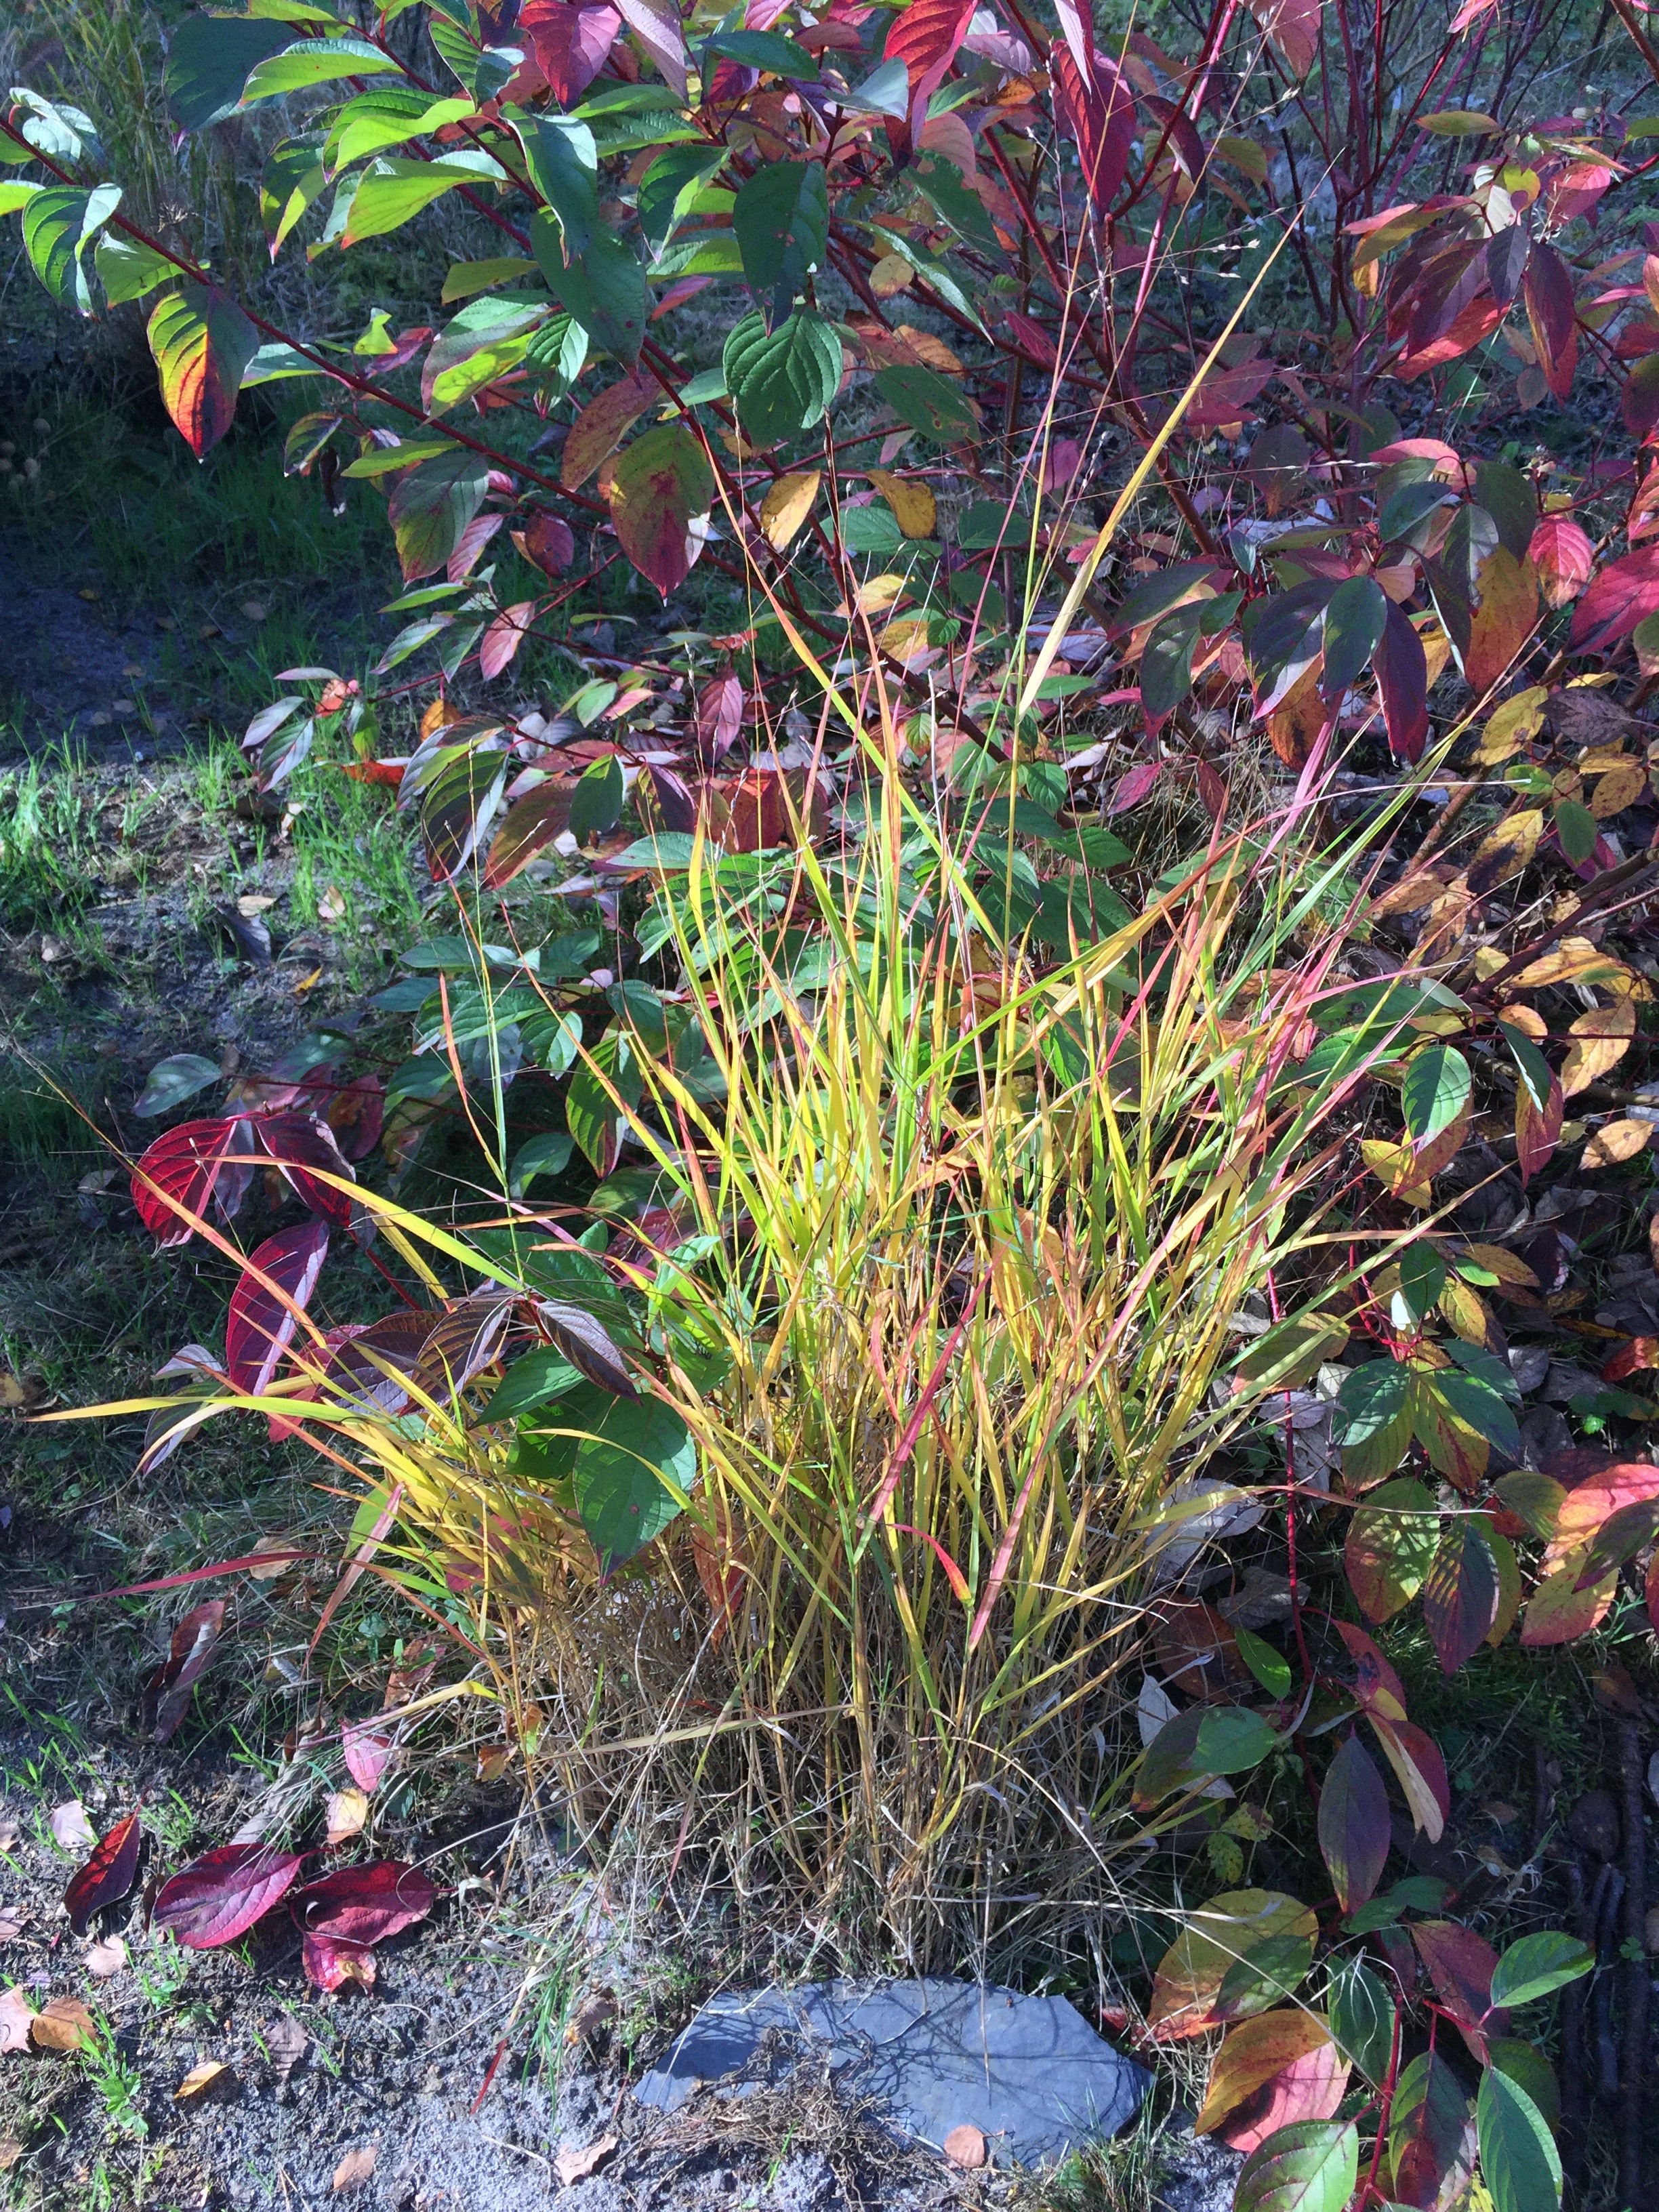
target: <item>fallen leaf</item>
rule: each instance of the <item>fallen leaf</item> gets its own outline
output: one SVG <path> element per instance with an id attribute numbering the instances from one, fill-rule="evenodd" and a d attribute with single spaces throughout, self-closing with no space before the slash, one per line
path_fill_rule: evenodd
<path id="1" fill-rule="evenodd" d="M 369 1809 L 368 1798 L 360 1787 L 350 1786 L 330 1796 L 325 1803 L 326 1844 L 334 1847 L 362 1832 Z"/>
<path id="2" fill-rule="evenodd" d="M 9 1852 L 15 1845 L 19 1834 L 19 1825 L 15 1820 L 0 1820 L 0 1852 Z"/>
<path id="3" fill-rule="evenodd" d="M 266 2039 L 266 2048 L 274 2070 L 279 2081 L 285 2081 L 303 2059 L 308 2047 L 309 2039 L 303 2027 L 287 2012 L 279 2016 Z"/>
<path id="4" fill-rule="evenodd" d="M 276 903 L 275 898 L 268 895 L 250 895 L 239 896 L 235 902 L 238 912 L 246 918 L 253 918 L 272 908 Z"/>
<path id="5" fill-rule="evenodd" d="M 304 997 L 310 993 L 322 978 L 324 971 L 319 966 L 296 981 L 293 987 L 293 996 Z"/>
<path id="6" fill-rule="evenodd" d="M 127 1948 L 121 1936 L 114 1936 L 100 1939 L 93 1943 L 87 1952 L 84 1962 L 88 1972 L 94 1978 L 107 1979 L 123 1970 L 130 1961 Z"/>
<path id="7" fill-rule="evenodd" d="M 292 1555 L 297 1547 L 293 1538 L 272 1535 L 261 1538 L 252 1547 L 253 1554 L 261 1556 L 261 1563 L 247 1569 L 249 1578 L 262 1583 L 272 1581 L 294 1563 Z"/>
<path id="8" fill-rule="evenodd" d="M 24 1923 L 21 1908 L 13 1906 L 0 1907 L 0 1944 L 17 1940 Z"/>
<path id="9" fill-rule="evenodd" d="M 256 600 L 250 600 L 242 604 L 240 611 L 247 620 L 257 624 L 264 622 L 268 617 L 269 610 L 264 603 Z"/>
<path id="10" fill-rule="evenodd" d="M 31 1411 L 44 1401 L 48 1395 L 45 1385 L 33 1378 L 20 1378 L 9 1370 L 0 1370 L 0 1407 L 8 1410 Z"/>
<path id="11" fill-rule="evenodd" d="M 63 1895 L 74 1935 L 84 1936 L 95 1914 L 128 1897 L 135 1885 L 143 1839 L 138 1814 L 133 1813 L 115 1825 L 97 1844 L 88 1862 L 72 1876 Z"/>
<path id="12" fill-rule="evenodd" d="M 332 925 L 343 921 L 347 912 L 346 900 L 337 888 L 331 884 L 319 898 L 317 908 L 319 919 L 326 924 Z"/>
<path id="13" fill-rule="evenodd" d="M 49 1824 L 52 1836 L 62 1849 L 71 1851 L 84 1851 L 96 1844 L 97 1837 L 81 1801 L 72 1800 L 59 1805 L 52 1813 Z"/>
<path id="14" fill-rule="evenodd" d="M 23 2145 L 15 2138 L 0 2139 L 0 2172 L 9 2172 L 17 2163 L 23 2153 Z"/>
<path id="15" fill-rule="evenodd" d="M 361 1721 L 342 1724 L 342 1740 L 344 1761 L 353 1780 L 362 1791 L 372 1795 L 381 1780 L 394 1748 L 389 1736 L 375 1730 L 370 1723 Z"/>
<path id="16" fill-rule="evenodd" d="M 53 1998 L 29 2023 L 28 2039 L 33 2047 L 68 2052 L 90 2046 L 96 2039 L 96 2027 L 89 2009 L 77 1998 L 64 1996 Z"/>
<path id="17" fill-rule="evenodd" d="M 332 1994 L 349 1986 L 367 1990 L 373 1989 L 377 1973 L 373 1952 L 366 1943 L 307 1932 L 302 1942 L 302 1962 L 307 1979 L 316 1988 Z"/>
<path id="18" fill-rule="evenodd" d="M 191 2103 L 204 2100 L 210 2094 L 216 2094 L 231 2086 L 232 2069 L 222 2061 L 205 2061 L 191 2068 L 173 2094 L 175 2103 Z"/>
<path id="19" fill-rule="evenodd" d="M 187 1711 L 194 1687 L 207 1666 L 222 1628 L 226 1610 L 225 1600 L 213 1600 L 194 1607 L 184 1615 L 173 1633 L 167 1659 L 148 1678 L 142 1694 L 141 1709 L 143 1722 L 157 1742 L 167 1741 L 176 1730 Z"/>
<path id="20" fill-rule="evenodd" d="M 0 2053 L 25 2050 L 28 2047 L 29 2032 L 34 2015 L 21 1990 L 15 1987 L 0 1995 Z"/>
<path id="21" fill-rule="evenodd" d="M 566 2026 L 565 2040 L 572 2046 L 589 2042 L 619 2017 L 620 2009 L 615 1993 L 607 1989 L 587 1992 L 581 1999 L 573 2012 Z"/>
<path id="22" fill-rule="evenodd" d="M 337 2193 L 358 2186 L 368 2180 L 374 2169 L 378 2147 L 376 2142 L 349 2151 L 336 2167 L 332 2180 L 332 2191 Z"/>
<path id="23" fill-rule="evenodd" d="M 985 2165 L 987 2158 L 987 2142 L 983 2133 L 976 2125 L 963 2124 L 952 2128 L 945 2136 L 942 2147 L 945 2157 L 951 2164 L 965 2170 L 979 2169 Z"/>
<path id="24" fill-rule="evenodd" d="M 562 2185 L 567 2187 L 592 2176 L 618 2147 L 618 2137 L 613 2134 L 606 2134 L 586 2146 L 562 2148 L 556 2154 L 553 2161 L 555 2172 Z"/>
<path id="25" fill-rule="evenodd" d="M 1644 1120 L 1632 1117 L 1605 1123 L 1590 1138 L 1581 1158 L 1585 1169 L 1594 1169 L 1623 1163 L 1647 1147 L 1654 1133 L 1652 1127 Z"/>

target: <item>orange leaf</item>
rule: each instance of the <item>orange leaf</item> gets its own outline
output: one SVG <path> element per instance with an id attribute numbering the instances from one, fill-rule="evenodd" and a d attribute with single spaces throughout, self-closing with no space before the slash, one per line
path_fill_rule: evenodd
<path id="1" fill-rule="evenodd" d="M 1227 2034 L 1213 2060 L 1206 2100 L 1194 2124 L 1194 2133 L 1221 2132 L 1235 2149 L 1252 2150 L 1277 2128 L 1297 2121 L 1329 2118 L 1340 2101 L 1349 2070 L 1322 2016 L 1298 2010 L 1285 2009 L 1266 2014 L 1240 2024 Z"/>

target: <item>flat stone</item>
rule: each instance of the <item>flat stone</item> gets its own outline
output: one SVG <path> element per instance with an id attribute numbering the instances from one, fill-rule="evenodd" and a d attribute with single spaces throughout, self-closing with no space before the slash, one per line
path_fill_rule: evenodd
<path id="1" fill-rule="evenodd" d="M 1115 2134 L 1137 2112 L 1151 2077 L 1108 2045 L 1064 1997 L 1026 1996 L 1005 1988 L 940 1978 L 866 1983 L 837 1980 L 783 1989 L 725 1992 L 706 2004 L 635 2094 L 647 2106 L 672 2112 L 703 2087 L 739 2077 L 747 2083 L 781 2081 L 795 2065 L 829 2063 L 842 2088 L 879 2100 L 894 2126 L 919 2142 L 939 2148 L 953 2129 L 969 2124 L 983 2131 L 993 2162 L 1032 2166 L 1062 2157 L 1080 2142 Z"/>

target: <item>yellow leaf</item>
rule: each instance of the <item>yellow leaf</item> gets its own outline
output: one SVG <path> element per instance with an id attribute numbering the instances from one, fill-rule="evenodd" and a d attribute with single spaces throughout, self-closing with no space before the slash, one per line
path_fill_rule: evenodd
<path id="1" fill-rule="evenodd" d="M 1522 691 L 1499 706 L 1490 718 L 1473 759 L 1480 765 L 1492 765 L 1507 760 L 1535 736 L 1542 725 L 1544 708 L 1547 695 L 1544 688 L 1534 686 Z"/>
<path id="2" fill-rule="evenodd" d="M 1333 2042 L 1323 2018 L 1310 2012 L 1288 2009 L 1263 2014 L 1231 2030 L 1214 2057 L 1205 2103 L 1193 2127 L 1196 2135 L 1213 2131 L 1239 2105 L 1294 2063 L 1307 2084 L 1297 2109 L 1323 2118 L 1337 2107 L 1349 2069 Z M 1306 2064 L 1317 2053 L 1327 2055 L 1327 2067 L 1317 2075 Z"/>
<path id="3" fill-rule="evenodd" d="M 1570 1033 L 1574 1040 L 1561 1070 L 1563 1097 L 1570 1097 L 1599 1079 L 1618 1064 L 1628 1050 L 1635 1035 L 1636 1019 L 1634 1005 L 1626 999 L 1611 1006 L 1592 1007 L 1571 1022 Z"/>
<path id="4" fill-rule="evenodd" d="M 1540 809 L 1524 809 L 1492 830 L 1477 849 L 1469 864 L 1468 873 L 1472 888 L 1483 896 L 1499 883 L 1521 871 L 1532 860 L 1543 831 L 1544 817 Z"/>
<path id="5" fill-rule="evenodd" d="M 872 469 L 866 472 L 871 483 L 888 501 L 905 538 L 925 538 L 932 536 L 937 525 L 937 508 L 934 495 L 927 484 L 902 478 L 890 470 Z"/>
<path id="6" fill-rule="evenodd" d="M 948 345 L 937 337 L 907 324 L 899 324 L 896 333 L 924 364 L 946 375 L 961 376 L 965 374 L 963 363 Z"/>
<path id="7" fill-rule="evenodd" d="M 1608 818 L 1640 799 L 1647 791 L 1648 774 L 1645 763 L 1629 759 L 1608 769 L 1596 782 L 1589 801 L 1589 812 L 1598 820 Z"/>
<path id="8" fill-rule="evenodd" d="M 866 615 L 884 612 L 896 605 L 905 594 L 907 580 L 904 576 L 888 572 L 868 580 L 858 590 L 854 602 L 854 612 Z"/>
<path id="9" fill-rule="evenodd" d="M 1476 1346 L 1491 1346 L 1493 1335 L 1492 1316 L 1478 1292 L 1454 1275 L 1449 1277 L 1437 1301 L 1442 1313 L 1460 1339 Z"/>
<path id="10" fill-rule="evenodd" d="M 1500 1283 L 1535 1290 L 1539 1288 L 1538 1278 L 1531 1268 L 1515 1254 L 1500 1246 L 1481 1243 L 1468 1244 L 1462 1256 L 1498 1279 Z"/>
<path id="11" fill-rule="evenodd" d="M 1588 1142 L 1582 1156 L 1582 1165 L 1587 1170 L 1617 1164 L 1635 1156 L 1649 1146 L 1655 1133 L 1653 1125 L 1632 1116 L 1604 1124 Z"/>
<path id="12" fill-rule="evenodd" d="M 1624 964 L 1604 953 L 1584 937 L 1567 937 L 1554 948 L 1523 969 L 1514 982 L 1516 989 L 1534 989 L 1569 981 L 1610 985 L 1616 980 L 1627 981 L 1631 972 Z"/>
<path id="13" fill-rule="evenodd" d="M 784 551 L 808 520 L 816 501 L 823 472 L 812 471 L 781 477 L 769 489 L 759 510 L 763 532 L 774 550 Z"/>
<path id="14" fill-rule="evenodd" d="M 914 281 L 916 272 L 912 264 L 902 254 L 890 253 L 883 256 L 875 263 L 870 272 L 871 290 L 877 299 L 889 298 L 907 289 Z"/>
<path id="15" fill-rule="evenodd" d="M 902 662 L 927 647 L 928 641 L 928 626 L 926 617 L 904 617 L 887 624 L 879 635 L 878 642 L 883 650 Z"/>
<path id="16" fill-rule="evenodd" d="M 332 1794 L 325 1800 L 326 1844 L 331 1847 L 361 1832 L 366 1820 L 369 1808 L 368 1796 L 361 1788 L 352 1785 Z"/>
<path id="17" fill-rule="evenodd" d="M 216 2088 L 228 2087 L 229 2067 L 222 2062 L 207 2061 L 198 2064 L 189 2071 L 173 2094 L 175 2102 L 192 2102 L 205 2096 Z"/>

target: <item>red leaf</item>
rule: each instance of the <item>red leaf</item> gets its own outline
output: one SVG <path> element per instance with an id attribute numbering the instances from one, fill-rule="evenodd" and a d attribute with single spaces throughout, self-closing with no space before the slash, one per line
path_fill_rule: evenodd
<path id="1" fill-rule="evenodd" d="M 492 680 L 507 666 L 518 652 L 535 617 L 536 601 L 518 602 L 503 611 L 487 629 L 479 650 L 479 669 L 485 681 Z"/>
<path id="2" fill-rule="evenodd" d="M 157 1237 L 158 1249 L 184 1243 L 194 1232 L 190 1222 L 180 1218 L 180 1209 L 201 1217 L 222 1172 L 225 1154 L 236 1149 L 233 1135 L 242 1124 L 223 1117 L 186 1121 L 165 1133 L 146 1149 L 131 1172 L 131 1199 L 145 1226 Z"/>
<path id="3" fill-rule="evenodd" d="M 1458 2201 L 1474 2166 L 1475 2129 L 1472 2103 L 1445 2059 L 1431 2051 L 1406 2068 L 1394 2108 L 1390 2140 L 1394 2166 L 1391 2195 L 1397 2202 L 1430 2212 L 1429 2209 Z"/>
<path id="4" fill-rule="evenodd" d="M 1413 766 L 1421 758 L 1428 730 L 1426 657 L 1419 635 L 1399 606 L 1389 603 L 1383 636 L 1373 661 L 1390 749 L 1395 757 Z"/>
<path id="5" fill-rule="evenodd" d="M 1547 603 L 1553 610 L 1564 606 L 1583 592 L 1595 571 L 1593 544 L 1581 526 L 1566 515 L 1546 516 L 1534 529 L 1528 548 L 1529 556 L 1537 570 Z"/>
<path id="6" fill-rule="evenodd" d="M 626 448 L 617 460 L 609 494 L 612 519 L 619 541 L 632 565 L 654 586 L 665 599 L 684 581 L 703 550 L 705 527 L 715 491 L 713 474 L 699 439 L 680 422 L 655 426 Z"/>
<path id="7" fill-rule="evenodd" d="M 1645 1605 L 1650 1622 L 1656 1632 L 1659 1634 L 1659 1551 L 1656 1551 L 1648 1571 L 1644 1589 Z"/>
<path id="8" fill-rule="evenodd" d="M 741 728 L 745 692 L 739 678 L 729 672 L 712 679 L 698 695 L 696 721 L 698 755 L 711 766 L 716 763 L 736 741 Z"/>
<path id="9" fill-rule="evenodd" d="M 1659 608 L 1659 544 L 1652 544 L 1603 568 L 1590 583 L 1574 611 L 1570 643 L 1573 652 L 1605 653 Z"/>
<path id="10" fill-rule="evenodd" d="M 246 1395 L 258 1395 L 266 1388 L 299 1323 L 292 1307 L 305 1308 L 314 1288 L 327 1250 L 329 1231 L 325 1224 L 313 1219 L 279 1232 L 256 1249 L 248 1263 L 282 1287 L 291 1304 L 284 1304 L 250 1272 L 242 1275 L 232 1294 L 228 1318 L 226 1369 L 234 1389 Z"/>
<path id="11" fill-rule="evenodd" d="M 630 374 L 590 400 L 580 411 L 564 443 L 561 458 L 560 483 L 567 491 L 577 491 L 617 447 L 634 423 L 663 400 L 663 388 L 654 377 Z"/>
<path id="12" fill-rule="evenodd" d="M 136 1812 L 120 1821 L 101 1838 L 84 1865 L 70 1879 L 63 1895 L 74 1935 L 84 1936 L 94 1915 L 106 1906 L 118 1903 L 131 1893 L 136 1879 L 143 1838 L 139 1816 Z"/>
<path id="13" fill-rule="evenodd" d="M 1573 283 L 1566 264 L 1555 249 L 1540 240 L 1533 245 L 1522 280 L 1522 290 L 1534 344 L 1550 390 L 1559 399 L 1567 397 L 1577 362 L 1578 342 Z"/>
<path id="14" fill-rule="evenodd" d="M 390 1737 L 377 1731 L 372 1720 L 343 1723 L 341 1734 L 344 1762 L 354 1782 L 368 1794 L 373 1795 L 382 1779 L 394 1748 Z"/>
<path id="15" fill-rule="evenodd" d="M 295 1893 L 289 1904 L 297 1923 L 307 1934 L 321 1934 L 337 1940 L 372 1946 L 426 1917 L 436 1899 L 435 1887 L 423 1870 L 403 1862 L 380 1861 L 331 1874 Z"/>
<path id="16" fill-rule="evenodd" d="M 222 1631 L 226 1608 L 225 1601 L 213 1600 L 189 1610 L 173 1631 L 168 1657 L 148 1679 L 142 1695 L 143 1724 L 157 1742 L 167 1741 L 176 1729 L 188 1706 L 192 1688 L 205 1669 Z"/>
<path id="17" fill-rule="evenodd" d="M 542 508 L 533 508 L 526 516 L 523 528 L 513 532 L 514 542 L 525 559 L 550 575 L 562 573 L 574 558 L 575 545 L 573 533 L 568 522 Z"/>
<path id="18" fill-rule="evenodd" d="M 1354 1692 L 1360 1705 L 1369 1717 L 1396 1723 L 1404 1719 L 1406 1711 L 1403 1685 L 1370 1635 L 1352 1624 L 1337 1622 L 1336 1626 L 1358 1669 Z"/>
<path id="19" fill-rule="evenodd" d="M 568 0 L 529 0 L 518 17 L 517 29 L 529 39 L 538 64 L 561 106 L 569 106 L 598 76 L 621 28 L 621 15 L 610 6 L 579 7 L 568 4 Z"/>
<path id="20" fill-rule="evenodd" d="M 1343 1912 L 1351 1912 L 1373 1895 L 1386 1862 L 1390 1841 L 1389 1812 L 1384 1784 L 1373 1760 L 1355 1735 L 1350 1735 L 1334 1759 L 1321 1794 L 1317 1821 L 1319 1843 Z"/>
<path id="21" fill-rule="evenodd" d="M 1295 2121 L 1328 2118 L 1340 2101 L 1349 2069 L 1321 2016 L 1299 2010 L 1279 2010 L 1245 2021 L 1228 2032 L 1213 2059 L 1206 2098 L 1194 2124 L 1195 2133 L 1218 2132 L 1235 2149 L 1251 2150 L 1278 2128 Z"/>
<path id="22" fill-rule="evenodd" d="M 372 1950 L 366 1945 L 308 1932 L 302 1939 L 302 1962 L 307 1978 L 318 1989 L 332 1993 L 349 1985 L 369 1990 L 375 1981 L 375 1966 Z"/>
<path id="23" fill-rule="evenodd" d="M 313 1214 L 349 1228 L 356 1205 L 349 1194 L 321 1181 L 313 1170 L 351 1181 L 351 1172 L 332 1129 L 309 1114 L 287 1113 L 259 1117 L 254 1126 L 258 1140 L 301 1200 Z"/>
<path id="24" fill-rule="evenodd" d="M 1564 1100 L 1559 1076 L 1552 1071 L 1547 1100 L 1541 1109 L 1536 1106 L 1525 1083 L 1517 1087 L 1515 1125 L 1518 1169 L 1523 1186 L 1549 1161 L 1559 1139 L 1564 1116 Z"/>
<path id="25" fill-rule="evenodd" d="M 1486 2034 L 1503 2035 L 1508 2024 L 1506 2014 L 1491 2009 L 1491 1985 L 1498 1954 L 1473 1930 L 1451 1922 L 1430 1920 L 1416 1923 L 1410 1932 L 1443 2003 L 1455 2021 L 1474 2057 L 1484 2065 L 1487 2061 Z"/>
<path id="26" fill-rule="evenodd" d="M 1432 1842 L 1439 1839 L 1449 1814 L 1449 1787 L 1443 1754 L 1425 1732 L 1406 1720 L 1389 1721 L 1371 1710 L 1368 1716 L 1405 1795 L 1415 1826 Z"/>
<path id="27" fill-rule="evenodd" d="M 198 459 L 223 437 L 234 416 L 241 378 L 260 344 L 258 332 L 240 307 L 216 288 L 191 283 L 163 295 L 149 315 L 146 333 L 159 373 L 161 398 L 169 415 Z"/>
<path id="28" fill-rule="evenodd" d="M 1056 118 L 1078 148 L 1088 190 L 1097 210 L 1105 214 L 1123 184 L 1134 138 L 1135 118 L 1133 95 L 1112 62 L 1096 53 L 1092 82 L 1085 78 L 1068 46 L 1054 46 L 1050 59 Z M 1049 367 L 1058 359 L 1052 343 L 1040 328 L 1021 316 L 1022 335 L 1027 328 L 1047 349 Z"/>
<path id="29" fill-rule="evenodd" d="M 1131 810 L 1147 796 L 1161 774 L 1164 763 L 1159 760 L 1143 763 L 1125 772 L 1114 787 L 1107 809 L 1109 817 Z"/>
<path id="30" fill-rule="evenodd" d="M 373 1152 L 381 1134 L 385 1107 L 385 1085 L 379 1075 L 365 1073 L 337 1092 L 326 1109 L 325 1118 L 344 1158 L 356 1164 Z"/>
<path id="31" fill-rule="evenodd" d="M 1423 1590 L 1424 1615 L 1444 1674 L 1455 1674 L 1481 1645 L 1497 1617 L 1500 1592 L 1496 1562 L 1480 1522 L 1472 1516 L 1457 1515 L 1448 1520 Z"/>
<path id="32" fill-rule="evenodd" d="M 893 18 L 888 28 L 883 58 L 902 60 L 908 70 L 912 104 L 927 100 L 941 82 L 967 31 L 974 12 L 975 0 L 911 0 L 911 4 Z"/>
<path id="33" fill-rule="evenodd" d="M 1249 0 L 1251 12 L 1264 32 L 1281 52 L 1293 78 L 1304 78 L 1310 73 L 1319 52 L 1322 0 Z"/>
<path id="34" fill-rule="evenodd" d="M 291 1886 L 302 1863 L 303 1854 L 276 1851 L 259 1841 L 221 1846 L 204 1854 L 161 1885 L 155 1899 L 151 1922 L 188 1948 L 201 1949 L 221 1947 L 235 1940 L 277 1903 Z"/>

